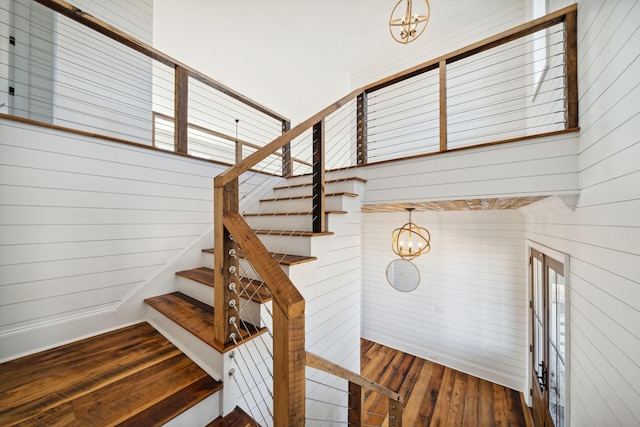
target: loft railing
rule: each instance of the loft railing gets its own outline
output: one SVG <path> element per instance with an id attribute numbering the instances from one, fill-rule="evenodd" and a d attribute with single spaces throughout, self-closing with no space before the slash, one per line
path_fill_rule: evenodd
<path id="1" fill-rule="evenodd" d="M 136 143 L 212 160 L 228 165 L 235 163 L 236 157 L 256 150 L 291 127 L 288 119 L 224 85 L 62 0 L 20 0 L 6 3 L 0 10 L 5 30 L 0 35 L 5 41 L 0 49 L 0 88 L 7 90 L 5 105 L 0 110 L 5 117 L 100 137 L 121 142 Z M 282 174 L 281 168 L 272 172 Z"/>
<path id="2" fill-rule="evenodd" d="M 578 130 L 576 13 L 578 8 L 574 5 L 355 91 L 288 131 L 215 178 L 214 228 L 217 246 L 233 253 L 239 249 L 245 252 L 267 287 L 274 295 L 289 295 L 290 299 L 274 296 L 273 359 L 274 425 L 300 426 L 304 424 L 304 405 L 298 404 L 305 399 L 304 359 L 313 357 L 305 352 L 304 300 L 288 277 L 279 275 L 279 267 L 240 214 L 237 192 L 239 178 L 286 144 L 292 150 L 311 152 L 312 166 L 292 172 L 310 174 L 312 181 L 312 231 L 319 233 L 326 232 L 325 174 L 326 168 L 339 168 L 372 163 L 374 150 L 396 150 L 405 143 L 415 151 L 410 156 L 423 155 L 507 142 Z M 215 297 L 220 328 L 216 332 L 217 340 L 228 340 L 229 329 L 225 330 L 228 321 L 224 316 L 225 307 L 217 303 L 228 304 L 229 299 L 224 286 Z M 216 281 L 230 283 L 225 271 L 235 269 L 234 258 L 216 259 Z M 378 155 L 376 161 L 394 160 L 400 156 L 395 152 L 387 155 Z M 344 117 L 355 113 L 356 125 L 343 126 Z M 542 38 L 542 53 L 531 48 Z M 425 150 L 425 144 L 434 139 L 433 150 Z M 536 59 L 529 62 L 523 59 L 523 53 Z M 277 322 L 275 311 L 282 312 Z M 336 146 L 335 140 L 347 142 Z M 349 155 L 343 155 L 346 144 Z M 468 123 L 481 122 L 480 126 Z M 380 108 L 386 103 L 392 106 Z"/>

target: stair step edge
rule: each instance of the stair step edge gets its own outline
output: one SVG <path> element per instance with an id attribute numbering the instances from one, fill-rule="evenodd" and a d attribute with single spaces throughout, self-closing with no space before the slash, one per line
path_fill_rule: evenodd
<path id="1" fill-rule="evenodd" d="M 325 180 L 325 184 L 336 183 L 351 181 L 358 181 L 364 183 L 368 181 L 366 179 L 357 177 L 350 177 L 348 178 L 328 180 Z M 280 186 L 274 187 L 274 190 L 294 188 L 304 187 L 313 185 L 313 183 L 305 183 L 301 184 L 295 184 L 286 186 Z"/>
<path id="2" fill-rule="evenodd" d="M 310 199 L 314 196 L 310 195 L 306 195 L 302 196 L 296 196 L 280 198 L 261 199 L 260 202 L 273 202 L 291 200 Z M 325 198 L 328 197 L 339 197 L 341 196 L 354 198 L 360 196 L 355 193 L 343 192 L 338 193 L 329 193 L 325 194 Z"/>
<path id="3" fill-rule="evenodd" d="M 213 307 L 187 295 L 180 292 L 171 293 L 144 299 L 145 303 L 159 312 L 186 330 L 217 351 L 223 353 L 231 349 L 236 347 L 233 343 L 222 346 L 215 342 L 213 335 Z M 252 328 L 252 334 L 244 330 L 242 341 L 249 337 L 253 338 L 265 332 L 266 328 L 260 328 L 250 325 Z"/>
<path id="4" fill-rule="evenodd" d="M 302 212 L 285 212 L 263 213 L 265 212 L 257 213 L 244 213 L 243 216 L 246 217 L 256 217 L 279 216 L 300 216 L 311 215 L 314 213 L 309 211 Z M 341 210 L 339 211 L 325 211 L 325 214 L 345 215 L 349 212 Z"/>
<path id="5" fill-rule="evenodd" d="M 270 252 L 273 259 L 281 265 L 292 266 L 301 264 L 317 260 L 317 257 L 313 256 L 305 256 L 301 255 L 289 254 L 276 253 Z M 214 248 L 207 249 L 203 249 L 202 252 L 214 254 Z M 238 255 L 241 259 L 245 257 L 244 253 L 240 250 Z"/>
<path id="6" fill-rule="evenodd" d="M 181 277 L 183 277 L 211 287 L 215 287 L 214 280 L 214 270 L 207 267 L 201 267 L 177 272 L 175 274 Z M 263 282 L 257 280 L 243 279 L 241 281 L 245 287 L 250 285 L 252 293 L 257 288 L 261 288 L 256 295 L 245 295 L 246 291 L 240 294 L 240 296 L 251 300 L 257 303 L 262 303 L 270 301 L 273 298 L 262 288 Z"/>

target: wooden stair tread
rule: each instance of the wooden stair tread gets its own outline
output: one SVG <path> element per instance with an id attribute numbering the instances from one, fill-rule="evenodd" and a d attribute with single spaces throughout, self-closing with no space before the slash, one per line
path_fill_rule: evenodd
<path id="1" fill-rule="evenodd" d="M 266 235 L 285 236 L 308 237 L 322 236 L 326 236 L 333 235 L 333 232 L 317 232 L 301 231 L 279 230 L 254 230 L 256 234 Z"/>
<path id="2" fill-rule="evenodd" d="M 350 177 L 348 178 L 328 180 L 325 180 L 325 185 L 331 183 L 343 182 L 350 181 L 359 181 L 366 184 L 367 180 L 366 179 L 358 177 Z M 281 189 L 297 188 L 302 187 L 312 186 L 314 184 L 312 183 L 304 183 L 302 184 L 297 184 L 281 186 L 274 187 L 274 190 Z"/>
<path id="3" fill-rule="evenodd" d="M 214 339 L 213 327 L 214 320 L 213 311 L 213 307 L 187 295 L 180 292 L 175 292 L 167 294 L 145 299 L 146 303 L 191 333 L 216 350 L 223 353 L 234 347 L 234 345 L 219 346 Z M 267 328 L 261 328 L 243 322 L 243 324 L 239 325 L 242 339 L 253 337 L 265 332 Z M 252 332 L 240 327 L 246 325 Z"/>
<path id="4" fill-rule="evenodd" d="M 241 278 L 241 288 L 239 295 L 244 298 L 259 303 L 263 303 L 271 300 L 272 298 L 263 282 L 245 278 Z M 176 275 L 190 279 L 214 288 L 214 270 L 207 267 L 200 267 L 198 268 L 181 271 L 175 273 Z"/>
<path id="5" fill-rule="evenodd" d="M 282 265 L 292 266 L 312 261 L 317 260 L 317 257 L 288 254 L 276 253 L 271 252 L 271 255 L 275 261 Z M 213 254 L 215 249 L 211 248 L 209 249 L 203 249 L 203 252 L 209 253 Z M 244 258 L 244 254 L 241 249 L 237 252 L 239 257 Z"/>
<path id="6" fill-rule="evenodd" d="M 237 406 L 235 409 L 225 416 L 216 418 L 213 422 L 209 423 L 206 427 L 261 427 L 251 416 L 249 416 L 246 412 Z"/>
<path id="7" fill-rule="evenodd" d="M 310 211 L 305 211 L 303 212 L 284 212 L 262 213 L 243 213 L 243 217 L 257 217 L 278 216 L 300 216 L 311 215 L 314 213 Z M 325 211 L 326 214 L 333 214 L 344 215 L 348 213 L 347 211 Z"/>
<path id="8" fill-rule="evenodd" d="M 44 425 L 65 425 L 73 423 L 79 425 L 161 425 L 222 388 L 222 383 L 217 382 L 147 323 L 141 323 L 0 364 L 0 385 L 2 389 L 0 403 L 0 425 L 13 425 L 17 423 Z"/>
<path id="9" fill-rule="evenodd" d="M 278 198 L 262 199 L 259 201 L 264 202 L 282 201 L 289 200 L 310 199 L 314 196 L 310 195 L 305 195 L 303 196 L 295 196 Z M 326 193 L 324 197 L 333 197 L 337 196 L 354 197 L 358 197 L 359 195 L 355 193 L 345 192 L 340 192 L 336 193 Z"/>

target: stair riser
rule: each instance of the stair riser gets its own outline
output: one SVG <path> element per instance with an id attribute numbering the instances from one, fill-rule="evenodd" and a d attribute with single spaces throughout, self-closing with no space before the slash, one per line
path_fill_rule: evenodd
<path id="1" fill-rule="evenodd" d="M 352 180 L 344 181 L 326 183 L 325 188 L 325 193 L 338 193 L 345 192 L 358 194 L 362 194 L 363 186 L 363 182 Z M 303 186 L 296 186 L 285 188 L 278 188 L 274 189 L 275 198 L 293 197 L 311 195 L 313 186 L 309 185 Z"/>
<path id="2" fill-rule="evenodd" d="M 211 287 L 193 280 L 178 276 L 178 288 L 177 290 L 198 300 L 212 306 L 214 305 L 214 289 Z M 253 301 L 249 301 L 244 298 L 240 298 L 240 303 L 242 320 L 247 321 L 255 325 L 259 325 L 260 316 L 265 314 L 261 308 L 259 303 Z"/>
<path id="3" fill-rule="evenodd" d="M 291 212 L 303 212 L 312 210 L 312 198 L 306 198 L 304 199 L 291 199 L 267 201 L 261 201 L 260 203 L 261 211 L 266 213 Z M 344 200 L 347 196 L 331 196 L 325 198 L 325 210 L 341 211 L 345 209 Z"/>
<path id="4" fill-rule="evenodd" d="M 247 222 L 253 230 L 278 230 L 295 231 L 308 232 L 312 231 L 312 215 L 278 215 L 251 217 L 245 217 Z M 332 232 L 332 226 L 341 224 L 344 216 L 343 214 L 327 214 L 325 218 L 327 230 Z"/>
<path id="5" fill-rule="evenodd" d="M 148 305 L 147 310 L 149 323 L 191 359 L 210 375 L 215 379 L 220 380 L 224 378 L 221 371 L 223 366 L 223 355 L 164 315 Z"/>

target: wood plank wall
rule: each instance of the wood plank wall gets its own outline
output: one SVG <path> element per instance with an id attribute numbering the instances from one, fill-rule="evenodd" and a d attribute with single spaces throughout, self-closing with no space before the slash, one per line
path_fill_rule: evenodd
<path id="1" fill-rule="evenodd" d="M 408 220 L 406 212 L 362 214 L 363 251 L 362 331 L 363 337 L 518 390 L 523 390 L 525 375 L 526 345 L 526 296 L 523 241 L 524 233 L 523 216 L 516 211 L 505 211 L 477 211 L 413 212 L 412 219 L 418 225 L 427 228 L 431 234 L 431 252 L 413 260 L 421 275 L 421 282 L 416 290 L 406 293 L 393 289 L 386 280 L 386 268 L 389 262 L 397 258 L 391 249 L 391 232 Z"/>
<path id="2" fill-rule="evenodd" d="M 640 425 L 640 271 L 640 250 L 637 243 L 640 239 L 640 118 L 638 102 L 640 95 L 640 2 L 633 0 L 614 2 L 585 0 L 578 2 L 578 58 L 580 117 L 579 163 L 580 197 L 574 213 L 551 200 L 541 205 L 525 208 L 527 238 L 570 255 L 570 353 L 568 362 L 570 387 L 568 401 L 572 426 L 604 425 L 611 426 Z M 553 10 L 572 2 L 555 0 L 548 3 Z"/>

